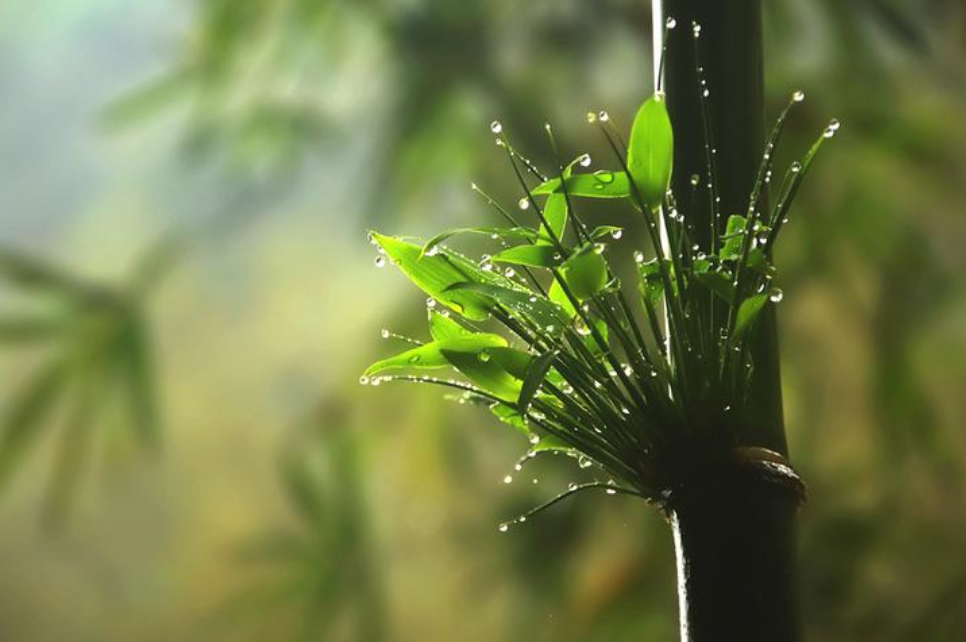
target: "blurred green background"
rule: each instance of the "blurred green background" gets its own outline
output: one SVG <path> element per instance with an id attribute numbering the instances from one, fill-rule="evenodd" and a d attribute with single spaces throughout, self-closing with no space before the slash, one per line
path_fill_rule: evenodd
<path id="1" fill-rule="evenodd" d="M 510 204 L 518 198 L 488 128 L 495 117 L 538 164 L 549 162 L 542 123 L 552 121 L 566 154 L 606 155 L 584 113 L 604 107 L 624 127 L 650 88 L 650 6 L 642 0 L 190 0 L 7 0 L 0 5 L 0 602 L 1 640 L 535 640 L 673 640 L 677 632 L 673 559 L 668 529 L 658 512 L 632 499 L 583 495 L 504 535 L 495 526 L 562 490 L 583 473 L 565 461 L 538 461 L 509 485 L 501 483 L 527 445 L 484 413 L 442 400 L 435 389 L 358 386 L 360 370 L 388 349 L 380 328 L 423 336 L 424 298 L 393 271 L 376 269 L 365 229 L 427 236 L 442 228 L 495 220 L 468 188 L 473 180 Z M 776 0 L 766 3 L 766 71 L 771 115 L 801 86 L 809 94 L 784 143 L 786 163 L 835 115 L 844 127 L 809 179 L 778 257 L 786 296 L 780 307 L 786 411 L 793 459 L 811 488 L 801 519 L 802 595 L 809 637 L 813 641 L 966 640 L 966 295 L 966 6 L 959 0 Z"/>

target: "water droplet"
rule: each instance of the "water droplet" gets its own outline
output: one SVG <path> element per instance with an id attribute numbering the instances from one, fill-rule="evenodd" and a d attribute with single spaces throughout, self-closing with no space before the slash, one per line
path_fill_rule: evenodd
<path id="1" fill-rule="evenodd" d="M 595 123 L 597 120 L 597 114 L 593 112 L 589 111 L 588 113 L 587 111 L 586 118 L 588 123 Z"/>
<path id="2" fill-rule="evenodd" d="M 612 488 L 608 488 L 605 492 L 609 495 L 616 495 L 617 493 L 617 491 L 616 490 Z"/>
<path id="3" fill-rule="evenodd" d="M 474 182 L 472 182 L 471 185 L 471 189 L 474 191 L 478 191 L 479 189 L 478 185 Z"/>
<path id="4" fill-rule="evenodd" d="M 370 382 L 369 376 L 363 375 L 359 377 L 359 383 L 362 385 L 368 385 Z"/>
<path id="5" fill-rule="evenodd" d="M 383 268 L 386 264 L 386 259 L 384 256 L 380 255 L 374 258 L 374 265 L 378 268 Z"/>
<path id="6" fill-rule="evenodd" d="M 610 119 L 608 112 L 604 110 L 601 110 L 598 115 L 599 120 L 602 122 L 608 122 Z"/>
<path id="7" fill-rule="evenodd" d="M 710 91 L 706 88 L 705 88 L 702 93 L 703 97 L 709 97 L 710 93 Z"/>
<path id="8" fill-rule="evenodd" d="M 805 92 L 802 90 L 796 90 L 793 95 L 793 102 L 800 103 L 804 101 L 806 96 Z"/>
<path id="9" fill-rule="evenodd" d="M 582 455 L 578 459 L 578 465 L 580 469 L 586 469 L 592 466 L 593 464 L 592 460 Z"/>
<path id="10" fill-rule="evenodd" d="M 499 525 L 498 530 L 498 531 L 502 533 L 506 533 L 509 529 L 509 525 L 507 523 L 503 523 Z"/>
<path id="11" fill-rule="evenodd" d="M 695 38 L 699 38 L 701 34 L 702 28 L 702 27 L 699 23 L 695 22 L 692 23 L 692 28 L 693 34 Z"/>
<path id="12" fill-rule="evenodd" d="M 579 165 L 583 167 L 589 167 L 592 162 L 591 156 L 588 154 L 583 154 L 578 160 Z"/>
<path id="13" fill-rule="evenodd" d="M 578 488 L 578 484 L 574 482 L 572 482 L 568 484 L 568 490 L 572 492 L 577 490 Z"/>
<path id="14" fill-rule="evenodd" d="M 519 209 L 523 210 L 527 210 L 530 206 L 530 201 L 528 197 L 524 197 L 519 200 L 518 205 Z"/>
<path id="15" fill-rule="evenodd" d="M 426 301 L 426 306 L 431 309 L 435 308 L 437 304 L 437 301 L 433 298 L 428 298 Z"/>
<path id="16" fill-rule="evenodd" d="M 591 334 L 591 330 L 586 324 L 579 316 L 574 316 L 574 324 L 575 330 L 579 335 L 583 336 L 587 336 Z"/>
<path id="17" fill-rule="evenodd" d="M 841 125 L 840 121 L 837 119 L 832 119 L 829 124 L 829 128 L 833 130 L 834 131 L 838 131 Z"/>
<path id="18" fill-rule="evenodd" d="M 485 351 L 483 351 L 479 353 L 478 357 L 479 361 L 486 363 L 486 362 L 490 361 L 491 356 L 490 356 L 489 352 Z"/>
<path id="19" fill-rule="evenodd" d="M 529 443 L 533 445 L 537 445 L 540 441 L 540 437 L 537 435 L 531 435 L 529 438 Z"/>
<path id="20" fill-rule="evenodd" d="M 701 179 L 699 175 L 697 174 L 693 174 L 690 179 L 691 185 L 697 187 L 700 183 Z"/>
<path id="21" fill-rule="evenodd" d="M 802 164 L 800 162 L 796 161 L 791 165 L 790 170 L 792 173 L 796 174 L 800 172 L 802 168 Z"/>
<path id="22" fill-rule="evenodd" d="M 504 275 L 508 278 L 513 278 L 516 274 L 514 269 L 511 267 L 507 267 L 504 272 Z"/>
<path id="23" fill-rule="evenodd" d="M 633 256 L 635 263 L 640 264 L 644 263 L 645 257 L 642 251 L 637 251 L 635 252 L 634 252 Z"/>
<path id="24" fill-rule="evenodd" d="M 387 329 L 382 329 L 381 332 L 381 336 L 383 339 L 387 339 L 391 337 L 391 332 Z"/>
<path id="25" fill-rule="evenodd" d="M 615 179 L 613 172 L 603 171 L 599 171 L 594 173 L 594 175 L 598 183 L 607 184 L 612 183 Z M 603 186 L 595 185 L 599 189 Z"/>
<path id="26" fill-rule="evenodd" d="M 668 17 L 666 21 L 666 28 L 670 30 L 674 29 L 677 25 L 677 20 L 673 17 Z"/>
<path id="27" fill-rule="evenodd" d="M 417 354 L 412 356 L 408 359 L 408 364 L 413 364 L 417 363 L 421 360 L 421 356 Z"/>
<path id="28" fill-rule="evenodd" d="M 426 256 L 431 257 L 435 256 L 439 254 L 440 249 L 438 245 L 434 245 L 426 250 L 424 254 Z"/>
<path id="29" fill-rule="evenodd" d="M 503 479 L 503 483 L 506 484 L 511 484 L 514 478 L 510 475 L 506 475 Z"/>
<path id="30" fill-rule="evenodd" d="M 616 229 L 611 232 L 611 237 L 615 240 L 620 240 L 623 234 L 623 229 Z"/>
<path id="31" fill-rule="evenodd" d="M 775 289 L 770 292 L 769 298 L 771 302 L 776 303 L 781 302 L 784 296 L 783 290 L 779 289 Z"/>
<path id="32" fill-rule="evenodd" d="M 499 120 L 495 120 L 490 124 L 490 129 L 492 133 L 497 134 L 501 133 L 504 130 L 502 125 Z"/>

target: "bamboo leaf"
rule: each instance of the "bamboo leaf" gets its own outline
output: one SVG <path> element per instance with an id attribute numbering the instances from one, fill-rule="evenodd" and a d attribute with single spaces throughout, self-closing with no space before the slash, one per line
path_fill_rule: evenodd
<path id="1" fill-rule="evenodd" d="M 451 286 L 449 290 L 467 290 L 478 293 L 494 304 L 500 304 L 512 312 L 519 314 L 524 317 L 547 333 L 553 335 L 559 335 L 565 326 L 569 323 L 569 319 L 559 305 L 530 291 L 503 287 L 487 284 L 468 283 L 464 282 Z"/>
<path id="2" fill-rule="evenodd" d="M 143 446 L 147 449 L 155 449 L 160 445 L 161 427 L 153 349 L 146 325 L 135 310 L 127 323 L 117 350 L 118 373 L 131 423 L 131 428 L 140 439 Z"/>
<path id="3" fill-rule="evenodd" d="M 467 281 L 486 282 L 480 271 L 468 261 L 461 261 L 447 254 L 441 253 L 433 256 L 423 255 L 421 247 L 395 238 L 373 233 L 372 237 L 385 251 L 387 255 L 414 284 L 436 300 L 469 319 L 476 321 L 488 319 L 488 306 L 486 298 L 470 290 L 447 290 L 453 285 Z"/>
<path id="4" fill-rule="evenodd" d="M 736 289 L 731 278 L 727 274 L 714 270 L 708 270 L 706 271 L 695 271 L 694 274 L 695 279 L 714 294 L 726 302 L 730 305 L 734 304 L 736 293 Z"/>
<path id="5" fill-rule="evenodd" d="M 630 196 L 630 183 L 627 176 L 624 172 L 615 172 L 604 170 L 600 170 L 590 174 L 576 174 L 566 179 L 566 191 L 572 196 L 592 198 L 626 198 Z M 562 193 L 564 184 L 558 177 L 545 182 L 538 186 L 531 192 L 535 195 L 544 195 Z"/>
<path id="6" fill-rule="evenodd" d="M 630 136 L 628 152 L 628 168 L 636 186 L 645 204 L 652 209 L 658 207 L 663 203 L 672 174 L 674 143 L 673 131 L 665 100 L 662 94 L 657 94 L 645 101 L 638 111 L 634 120 Z"/>
<path id="7" fill-rule="evenodd" d="M 738 215 L 733 215 L 728 218 L 726 233 L 721 238 L 725 241 L 721 248 L 719 255 L 721 260 L 737 260 L 740 258 L 747 224 L 747 220 L 744 216 Z"/>
<path id="8" fill-rule="evenodd" d="M 518 399 L 522 384 L 521 380 L 511 375 L 486 349 L 476 353 L 470 352 L 441 349 L 442 353 L 449 363 L 476 385 L 500 399 L 515 404 Z"/>
<path id="9" fill-rule="evenodd" d="M 524 245 L 507 249 L 492 256 L 493 262 L 514 264 L 540 268 L 550 268 L 559 266 L 563 260 L 560 252 L 552 245 Z"/>
<path id="10" fill-rule="evenodd" d="M 732 339 L 735 340 L 741 337 L 752 325 L 768 301 L 769 294 L 765 293 L 755 295 L 744 300 L 739 307 Z"/>
<path id="11" fill-rule="evenodd" d="M 429 328 L 432 338 L 436 341 L 463 338 L 474 333 L 470 330 L 451 317 L 432 310 L 429 314 Z"/>
<path id="12" fill-rule="evenodd" d="M 518 406 L 521 413 L 526 413 L 534 396 L 546 377 L 554 360 L 558 356 L 558 351 L 552 350 L 538 356 L 531 360 L 524 379 L 518 402 Z"/>
<path id="13" fill-rule="evenodd" d="M 455 353 L 467 353 L 475 356 L 488 348 L 507 346 L 507 340 L 498 335 L 485 333 L 478 333 L 473 335 L 447 339 L 434 342 L 408 350 L 392 357 L 378 361 L 365 370 L 363 377 L 371 377 L 389 371 L 414 368 L 419 369 L 429 369 L 445 367 L 451 363 L 443 354 L 444 350 Z"/>
<path id="14" fill-rule="evenodd" d="M 656 258 L 650 261 L 638 264 L 639 290 L 642 296 L 654 309 L 658 309 L 664 295 L 664 287 L 662 279 L 660 275 L 660 267 Z"/>
<path id="15" fill-rule="evenodd" d="M 508 228 L 504 227 L 465 227 L 445 231 L 434 237 L 424 244 L 421 255 L 431 254 L 436 247 L 446 240 L 455 236 L 465 234 L 476 234 L 489 236 L 504 240 L 516 240 L 535 241 L 542 238 L 549 241 L 547 237 L 529 228 L 521 227 Z"/>
<path id="16" fill-rule="evenodd" d="M 574 296 L 581 301 L 591 298 L 604 290 L 607 286 L 607 267 L 599 246 L 595 246 L 586 251 L 579 252 L 565 262 L 561 268 L 561 275 Z"/>
<path id="17" fill-rule="evenodd" d="M 11 402 L 0 424 L 0 491 L 4 488 L 15 468 L 21 464 L 23 459 L 40 435 L 45 419 L 51 412 L 62 392 L 67 379 L 68 369 L 63 362 L 57 361 L 46 366 L 23 387 Z"/>

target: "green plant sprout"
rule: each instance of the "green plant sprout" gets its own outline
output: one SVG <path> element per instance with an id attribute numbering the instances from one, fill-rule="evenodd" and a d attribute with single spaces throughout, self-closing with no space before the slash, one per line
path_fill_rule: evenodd
<path id="1" fill-rule="evenodd" d="M 428 296 L 430 339 L 370 366 L 359 381 L 371 385 L 394 380 L 456 388 L 464 402 L 478 402 L 526 436 L 531 446 L 516 467 L 543 453 L 564 453 L 600 473 L 598 481 L 574 485 L 541 506 L 499 527 L 501 532 L 574 493 L 595 489 L 633 495 L 661 505 L 689 477 L 720 462 L 730 462 L 797 487 L 801 484 L 782 455 L 756 446 L 743 429 L 750 399 L 750 379 L 755 366 L 749 346 L 749 332 L 764 309 L 781 301 L 773 251 L 800 186 L 822 144 L 836 134 L 840 124 L 833 120 L 803 157 L 786 168 L 770 206 L 775 149 L 790 111 L 806 97 L 795 91 L 779 118 L 765 148 L 745 213 L 721 212 L 713 136 L 709 126 L 707 85 L 698 66 L 704 120 L 706 175 L 690 177 L 694 191 L 684 198 L 670 190 L 675 138 L 661 84 L 638 110 L 626 141 L 605 111 L 586 116 L 599 129 L 614 155 L 615 169 L 581 172 L 593 163 L 585 153 L 545 174 L 516 150 L 497 120 L 490 127 L 516 176 L 522 194 L 517 208 L 504 208 L 476 185 L 472 187 L 508 225 L 449 230 L 423 243 L 373 232 L 369 240 L 378 247 L 377 266 L 393 263 Z M 635 211 L 650 243 L 632 254 L 637 277 L 634 289 L 623 286 L 611 248 L 624 237 L 621 227 L 592 224 L 577 210 L 581 199 L 616 199 Z M 458 235 L 484 234 L 500 247 L 477 262 L 443 243 Z M 697 231 L 687 212 L 688 200 L 707 197 L 713 214 L 709 231 Z M 432 376 L 426 371 L 453 368 L 462 378 Z M 550 145 L 559 159 L 551 125 L 545 126 Z M 694 38 L 697 43 L 701 26 L 694 24 Z M 695 239 L 711 239 L 704 247 Z"/>

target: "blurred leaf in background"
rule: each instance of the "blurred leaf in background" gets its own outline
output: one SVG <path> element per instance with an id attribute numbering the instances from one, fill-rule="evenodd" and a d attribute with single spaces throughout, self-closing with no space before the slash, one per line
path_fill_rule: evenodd
<path id="1" fill-rule="evenodd" d="M 119 287 L 90 282 L 38 259 L 7 248 L 0 248 L 0 281 L 7 291 L 0 319 L 0 345 L 6 358 L 31 359 L 21 385 L 7 392 L 0 427 L 0 491 L 4 491 L 26 459 L 39 448 L 47 432 L 59 431 L 44 508 L 45 523 L 54 528 L 62 524 L 100 439 L 104 439 L 106 426 L 117 422 L 118 417 L 142 449 L 153 454 L 160 446 L 160 421 L 155 376 L 155 356 L 142 298 L 151 282 Z"/>
<path id="2" fill-rule="evenodd" d="M 309 420 L 298 426 L 279 459 L 278 476 L 293 520 L 243 544 L 237 561 L 249 578 L 247 585 L 225 606 L 224 615 L 237 633 L 252 639 L 333 640 L 379 642 L 389 639 L 382 583 L 371 539 L 363 477 L 364 468 L 357 427 L 350 425 L 341 399 L 326 399 Z"/>

